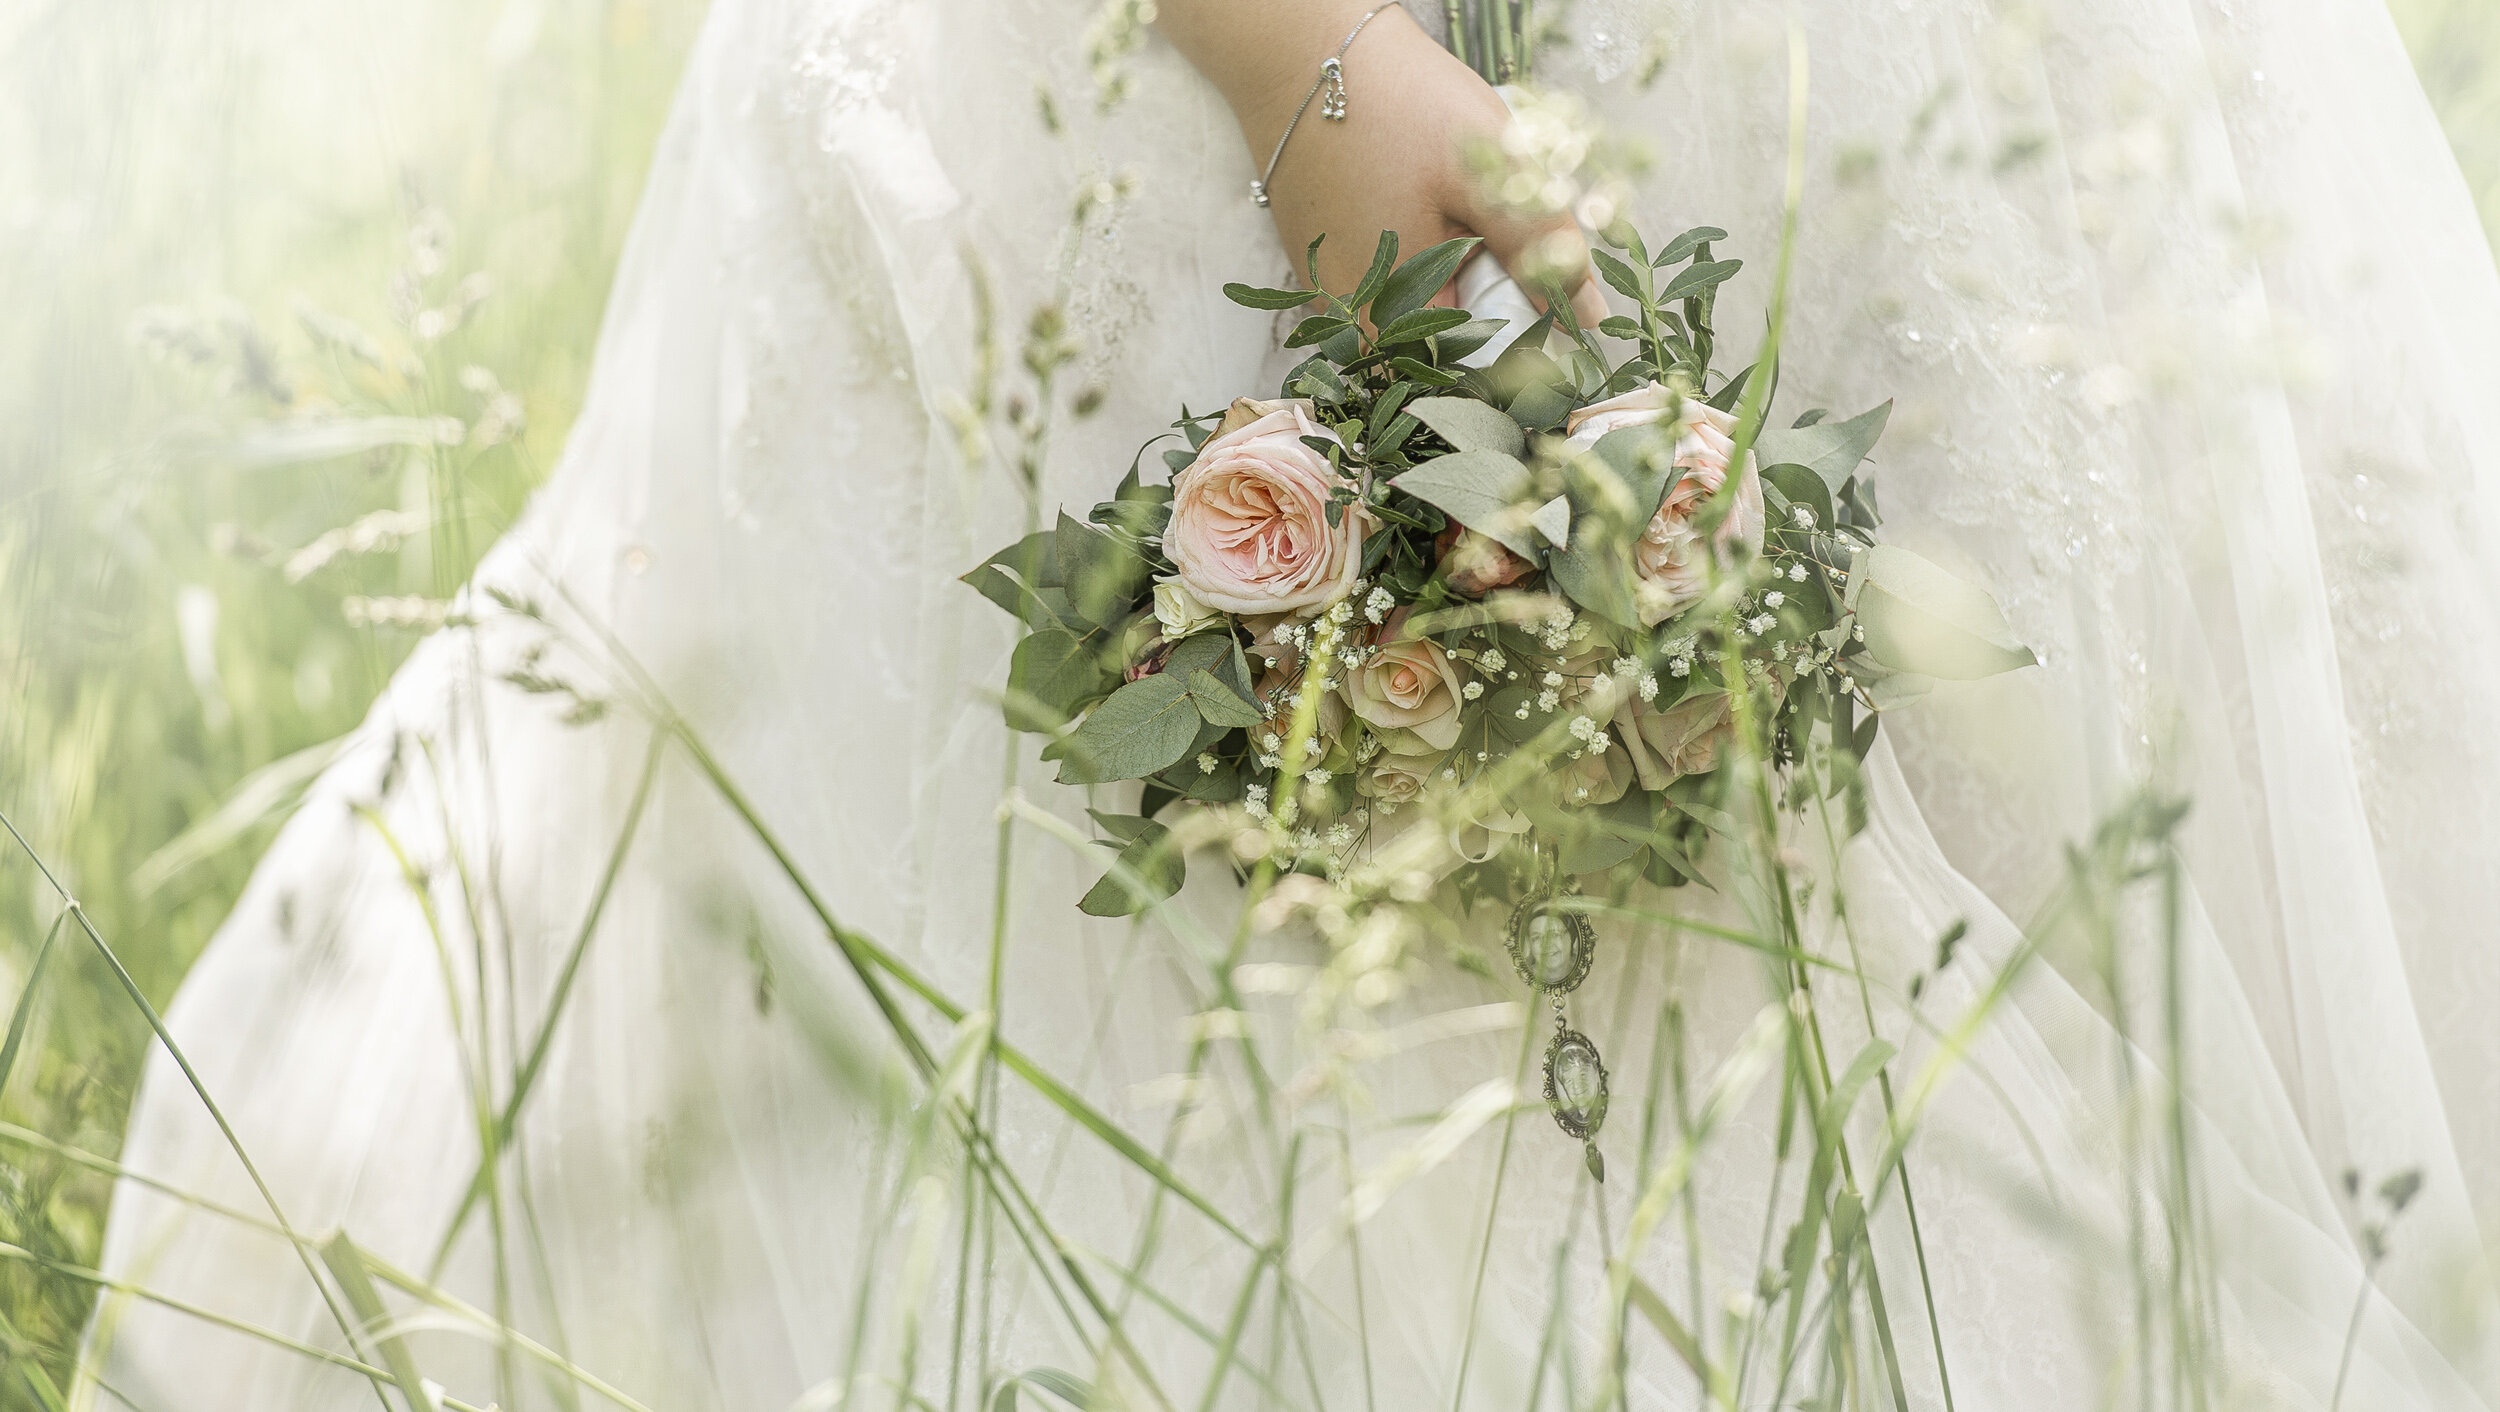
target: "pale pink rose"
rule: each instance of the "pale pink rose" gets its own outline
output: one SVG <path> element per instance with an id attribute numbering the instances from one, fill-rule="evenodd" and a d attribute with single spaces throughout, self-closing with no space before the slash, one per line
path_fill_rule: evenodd
<path id="1" fill-rule="evenodd" d="M 1624 795 L 1635 775 L 1635 768 L 1619 745 L 1610 744 L 1606 750 L 1584 752 L 1577 761 L 1563 756 L 1552 761 L 1552 771 L 1562 803 L 1570 806 L 1591 807 L 1613 803 Z"/>
<path id="2" fill-rule="evenodd" d="M 1327 513 L 1331 492 L 1344 483 L 1322 456 L 1303 443 L 1302 436 L 1335 437 L 1312 418 L 1308 401 L 1259 402 L 1241 398 L 1189 466 L 1175 475 L 1173 513 L 1162 542 L 1180 580 L 1208 607 L 1236 613 L 1267 613 L 1313 606 L 1346 594 L 1359 571 L 1369 515 L 1357 505 L 1344 507 L 1340 523 L 1331 526 Z"/>
<path id="3" fill-rule="evenodd" d="M 1535 566 L 1497 541 L 1452 520 L 1436 538 L 1435 549 L 1451 591 L 1476 597 L 1514 582 L 1533 571 Z"/>
<path id="4" fill-rule="evenodd" d="M 1720 749 L 1733 739 L 1731 697 L 1723 691 L 1687 697 L 1660 711 L 1635 697 L 1628 697 L 1615 713 L 1614 724 L 1643 790 L 1661 790 L 1682 776 L 1706 772 L 1714 768 Z"/>
<path id="5" fill-rule="evenodd" d="M 1423 638 L 1388 642 L 1359 662 L 1343 666 L 1341 689 L 1353 713 L 1397 744 L 1401 732 L 1435 752 L 1454 748 L 1459 734 L 1463 683 L 1455 664 L 1437 644 Z"/>
<path id="6" fill-rule="evenodd" d="M 1641 580 L 1634 597 L 1645 624 L 1655 625 L 1698 600 L 1706 592 L 1710 555 L 1692 521 L 1725 483 L 1729 470 L 1736 418 L 1693 398 L 1682 398 L 1660 383 L 1655 382 L 1572 413 L 1566 424 L 1568 448 L 1586 450 L 1611 431 L 1658 422 L 1674 414 L 1677 433 L 1674 465 L 1684 470 L 1634 547 L 1635 570 Z M 1735 494 L 1735 504 L 1716 532 L 1716 544 L 1722 551 L 1739 542 L 1758 552 L 1767 520 L 1756 465 L 1749 452 Z"/>
<path id="7" fill-rule="evenodd" d="M 1389 804 L 1406 804 L 1421 796 L 1440 764 L 1438 755 L 1412 755 L 1385 751 L 1366 766 L 1361 767 L 1356 779 L 1356 789 L 1364 795 Z"/>

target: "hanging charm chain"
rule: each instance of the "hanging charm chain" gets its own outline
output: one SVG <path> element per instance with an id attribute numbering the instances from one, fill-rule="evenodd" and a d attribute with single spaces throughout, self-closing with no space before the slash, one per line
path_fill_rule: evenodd
<path id="1" fill-rule="evenodd" d="M 1335 54 L 1323 61 L 1318 76 L 1280 135 L 1262 176 L 1250 182 L 1250 195 L 1253 203 L 1263 208 L 1270 205 L 1269 185 L 1286 146 L 1315 99 L 1320 101 L 1322 118 L 1334 122 L 1344 122 L 1348 109 L 1348 96 L 1343 74 L 1343 57 L 1364 28 L 1379 14 L 1395 5 L 1391 4 L 1379 7 L 1363 15 L 1346 35 Z"/>

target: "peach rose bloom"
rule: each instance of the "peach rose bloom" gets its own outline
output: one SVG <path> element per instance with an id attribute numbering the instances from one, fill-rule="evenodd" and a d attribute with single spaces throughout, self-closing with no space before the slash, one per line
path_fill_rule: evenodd
<path id="1" fill-rule="evenodd" d="M 1269 613 L 1313 606 L 1345 595 L 1359 572 L 1369 515 L 1358 506 L 1347 506 L 1333 527 L 1326 516 L 1331 492 L 1344 483 L 1322 456 L 1303 443 L 1302 436 L 1335 437 L 1312 418 L 1307 400 L 1263 402 L 1240 398 L 1194 460 L 1175 476 L 1173 512 L 1162 542 L 1180 581 L 1206 606 L 1234 613 Z"/>
<path id="2" fill-rule="evenodd" d="M 1404 804 L 1420 798 L 1440 763 L 1440 757 L 1433 755 L 1413 755 L 1384 751 L 1357 775 L 1356 787 L 1359 793 L 1385 803 Z"/>
<path id="3" fill-rule="evenodd" d="M 1435 549 L 1451 591 L 1475 597 L 1512 583 L 1532 572 L 1535 566 L 1494 539 L 1451 521 L 1436 538 Z"/>
<path id="4" fill-rule="evenodd" d="M 1550 767 L 1561 801 L 1568 806 L 1593 807 L 1613 803 L 1626 793 L 1635 775 L 1635 766 L 1627 760 L 1625 751 L 1619 744 L 1612 744 L 1603 752 L 1584 752 L 1577 761 L 1564 756 L 1553 760 Z"/>
<path id="5" fill-rule="evenodd" d="M 1732 700 L 1725 691 L 1687 697 L 1662 710 L 1629 696 L 1616 712 L 1614 723 L 1643 791 L 1661 790 L 1682 776 L 1707 772 L 1715 766 L 1721 747 L 1733 739 Z"/>
<path id="6" fill-rule="evenodd" d="M 1568 448 L 1585 451 L 1611 431 L 1659 422 L 1673 413 L 1677 434 L 1673 464 L 1684 471 L 1633 548 L 1639 580 L 1634 598 L 1645 624 L 1655 625 L 1698 600 L 1707 589 L 1710 552 L 1691 522 L 1727 481 L 1736 418 L 1655 382 L 1572 413 L 1566 424 Z M 1767 517 L 1756 466 L 1749 453 L 1737 486 L 1735 505 L 1716 533 L 1716 544 L 1721 550 L 1742 541 L 1752 551 L 1761 547 Z"/>
<path id="7" fill-rule="evenodd" d="M 1459 736 L 1462 682 L 1456 666 L 1438 644 L 1421 638 L 1384 644 L 1362 662 L 1345 666 L 1340 688 L 1353 714 L 1378 730 L 1393 750 L 1410 738 L 1434 752 L 1453 749 Z M 1423 749 L 1411 748 L 1405 753 L 1423 753 Z"/>

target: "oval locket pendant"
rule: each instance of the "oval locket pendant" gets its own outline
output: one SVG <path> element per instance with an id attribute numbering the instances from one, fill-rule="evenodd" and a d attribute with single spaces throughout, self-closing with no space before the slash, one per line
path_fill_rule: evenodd
<path id="1" fill-rule="evenodd" d="M 1595 1043 L 1574 1029 L 1558 1029 L 1545 1054 L 1545 1095 L 1560 1128 L 1572 1137 L 1586 1142 L 1602 1128 L 1608 1105 L 1608 1077 Z"/>
<path id="2" fill-rule="evenodd" d="M 1554 896 L 1525 900 L 1514 910 L 1507 931 L 1507 948 L 1523 981 L 1535 989 L 1558 995 L 1575 990 L 1587 976 L 1594 955 L 1595 932 L 1583 914 L 1560 909 Z"/>

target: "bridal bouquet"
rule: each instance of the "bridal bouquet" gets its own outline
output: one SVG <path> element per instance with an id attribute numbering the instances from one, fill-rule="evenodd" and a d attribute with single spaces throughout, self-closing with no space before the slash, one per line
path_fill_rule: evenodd
<path id="1" fill-rule="evenodd" d="M 1316 306 L 1286 341 L 1309 352 L 1270 400 L 1241 397 L 1219 414 L 1181 416 L 1165 485 L 1130 470 L 1111 498 L 999 552 L 965 579 L 1030 628 L 1015 651 L 1002 703 L 1011 727 L 1045 734 L 1062 783 L 1144 782 L 1138 814 L 1095 813 L 1121 860 L 1081 905 L 1097 915 L 1131 914 L 1171 894 L 1183 877 L 1168 810 L 1228 811 L 1281 867 L 1336 878 L 1367 850 L 1423 827 L 1462 900 L 1511 904 L 1508 950 L 1525 984 L 1559 998 L 1586 976 L 1595 942 L 1587 917 L 1564 900 L 1589 878 L 1697 882 L 1710 835 L 1733 827 L 1713 778 L 1741 758 L 1791 770 L 1811 745 L 1863 757 L 1879 711 L 1943 677 L 1975 677 L 2029 663 L 1988 596 L 1877 536 L 1876 502 L 1862 464 L 1885 426 L 1889 403 L 1841 420 L 1810 411 L 1783 429 L 1765 423 L 1774 376 L 1759 365 L 1725 378 L 1712 373 L 1714 299 L 1742 262 L 1713 257 L 1724 231 L 1700 227 L 1653 253 L 1630 231 L 1598 268 L 1638 312 L 1579 329 L 1560 299 L 1546 316 L 1506 321 L 1428 304 L 1472 252 L 1473 240 L 1448 241 L 1400 263 L 1395 234 L 1384 235 L 1360 285 L 1345 294 L 1226 285 L 1231 300 L 1259 310 Z M 1560 1025 L 1546 1062 L 1547 1094 L 1565 1131 L 1586 1142 L 1603 1119 L 1606 1081 L 1593 1044 Z M 1611 361 L 1595 334 L 1630 342 L 1630 356 Z"/>

